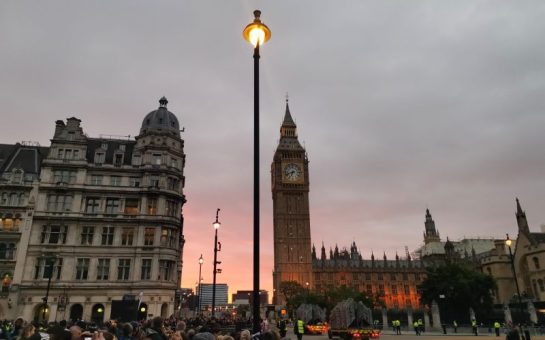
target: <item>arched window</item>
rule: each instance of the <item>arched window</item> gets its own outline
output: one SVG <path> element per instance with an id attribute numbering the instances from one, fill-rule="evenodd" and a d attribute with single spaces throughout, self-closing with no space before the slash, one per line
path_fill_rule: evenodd
<path id="1" fill-rule="evenodd" d="M 541 292 L 545 291 L 544 281 L 542 279 L 538 279 L 538 282 L 539 288 Z"/>
<path id="2" fill-rule="evenodd" d="M 537 257 L 533 257 L 532 259 L 535 267 L 536 269 L 540 269 L 540 265 L 539 260 Z"/>
<path id="3" fill-rule="evenodd" d="M 70 309 L 70 320 L 74 321 L 81 320 L 83 316 L 83 306 L 80 304 L 74 304 Z"/>
<path id="4" fill-rule="evenodd" d="M 91 317 L 91 321 L 95 323 L 100 324 L 104 321 L 104 306 L 101 304 L 97 304 L 93 306 L 92 311 Z"/>

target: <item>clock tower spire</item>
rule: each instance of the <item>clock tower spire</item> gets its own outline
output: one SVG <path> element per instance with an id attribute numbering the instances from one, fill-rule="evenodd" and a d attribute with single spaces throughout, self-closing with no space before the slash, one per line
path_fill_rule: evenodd
<path id="1" fill-rule="evenodd" d="M 280 140 L 274 155 L 271 167 L 273 210 L 274 260 L 273 285 L 274 291 L 273 301 L 276 305 L 285 303 L 284 298 L 280 292 L 281 282 L 294 281 L 305 287 L 307 282 L 311 288 L 313 287 L 309 203 L 309 182 L 308 161 L 306 151 L 301 145 L 297 137 L 296 125 L 292 117 L 287 98 L 286 100 L 286 108 L 283 122 L 280 128 Z"/>

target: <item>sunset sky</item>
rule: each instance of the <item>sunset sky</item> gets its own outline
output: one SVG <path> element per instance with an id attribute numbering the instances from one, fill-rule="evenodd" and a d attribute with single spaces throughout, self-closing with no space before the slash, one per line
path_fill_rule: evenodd
<path id="1" fill-rule="evenodd" d="M 425 208 L 429 207 L 442 238 L 483 237 L 505 237 L 505 233 L 516 234 L 515 197 L 519 197 L 534 232 L 545 222 L 545 2 L 541 1 L 244 1 L 150 1 L 146 0 L 92 1 L 21 1 L 0 1 L 0 144 L 29 140 L 48 146 L 56 120 L 77 116 L 88 136 L 138 134 L 144 115 L 158 107 L 158 100 L 163 94 L 182 125 L 187 157 L 186 174 L 185 239 L 183 287 L 194 287 L 198 279 L 198 257 L 204 254 L 203 281 L 211 283 L 215 211 L 221 207 L 219 238 L 222 244 L 219 282 L 228 284 L 231 291 L 252 288 L 252 210 L 253 66 L 251 46 L 242 39 L 242 29 L 253 19 L 253 9 L 262 9 L 262 19 L 272 31 L 272 39 L 261 49 L 261 187 L 262 225 L 261 282 L 264 289 L 272 290 L 273 251 L 270 180 L 270 165 L 279 136 L 287 92 L 301 143 L 307 148 L 310 165 L 311 237 L 316 246 L 348 246 L 354 240 L 367 259 L 372 252 L 393 258 L 396 252 L 414 251 L 422 242 Z"/>

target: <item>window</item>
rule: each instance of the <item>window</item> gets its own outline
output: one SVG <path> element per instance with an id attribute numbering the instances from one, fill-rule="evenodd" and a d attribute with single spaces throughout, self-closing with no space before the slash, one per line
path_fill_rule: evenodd
<path id="1" fill-rule="evenodd" d="M 2 193 L 0 204 L 3 205 L 8 205 L 9 200 L 8 197 L 8 193 L 4 192 L 5 193 Z"/>
<path id="2" fill-rule="evenodd" d="M 161 231 L 161 238 L 160 243 L 161 241 L 161 246 L 173 248 L 175 245 L 175 234 L 174 230 L 167 228 L 163 227 Z"/>
<path id="3" fill-rule="evenodd" d="M 11 193 L 10 196 L 9 205 L 12 206 L 18 206 L 20 204 L 19 201 L 19 195 L 16 193 Z"/>
<path id="4" fill-rule="evenodd" d="M 114 156 L 114 166 L 117 167 L 121 167 L 123 164 L 123 154 L 121 153 L 116 153 Z"/>
<path id="5" fill-rule="evenodd" d="M 372 291 L 372 287 L 369 283 L 367 286 L 366 284 L 366 288 L 367 294 L 368 296 L 372 296 L 373 292 Z"/>
<path id="6" fill-rule="evenodd" d="M 119 150 L 124 152 L 126 150 L 126 146 L 122 144 L 123 145 L 119 145 Z"/>
<path id="7" fill-rule="evenodd" d="M 94 159 L 94 163 L 98 165 L 101 164 L 103 164 L 105 161 L 105 153 L 103 152 L 96 152 L 95 155 Z"/>
<path id="8" fill-rule="evenodd" d="M 130 177 L 130 186 L 133 187 L 139 187 L 140 185 L 140 178 L 138 177 Z"/>
<path id="9" fill-rule="evenodd" d="M 154 188 L 159 188 L 159 183 L 160 177 L 155 175 L 152 175 L 150 178 L 150 186 Z"/>
<path id="10" fill-rule="evenodd" d="M 542 279 L 538 279 L 537 281 L 539 286 L 539 288 L 541 292 L 545 291 L 544 281 Z"/>
<path id="11" fill-rule="evenodd" d="M 130 264 L 131 260 L 129 259 L 119 259 L 118 262 L 118 274 L 117 279 L 120 280 L 127 280 L 129 279 L 130 271 Z"/>
<path id="12" fill-rule="evenodd" d="M 88 276 L 89 267 L 90 259 L 88 258 L 78 258 L 76 262 L 76 280 L 87 280 Z"/>
<path id="13" fill-rule="evenodd" d="M 44 225 L 42 229 L 41 238 L 41 244 L 65 244 L 66 240 L 67 228 L 66 226 L 52 225 Z"/>
<path id="14" fill-rule="evenodd" d="M 383 284 L 379 284 L 379 294 L 384 295 L 384 286 Z"/>
<path id="15" fill-rule="evenodd" d="M 415 280 L 420 280 L 420 273 L 416 273 L 414 274 Z"/>
<path id="16" fill-rule="evenodd" d="M 174 248 L 176 243 L 176 232 L 172 229 L 167 228 L 163 228 L 162 230 L 161 228 L 161 246 L 166 247 Z"/>
<path id="17" fill-rule="evenodd" d="M 174 262 L 172 261 L 164 260 L 160 260 L 159 263 L 160 270 L 158 279 L 161 280 L 167 281 L 171 280 L 171 275 L 173 270 L 172 270 L 174 266 Z"/>
<path id="18" fill-rule="evenodd" d="M 396 274 L 392 274 L 394 273 L 390 274 L 390 280 L 395 281 L 396 279 Z"/>
<path id="19" fill-rule="evenodd" d="M 93 244 L 94 230 L 96 228 L 88 226 L 84 226 L 82 229 L 81 238 L 81 245 L 91 245 Z"/>
<path id="20" fill-rule="evenodd" d="M 61 212 L 65 211 L 69 211 L 71 210 L 72 200 L 72 196 L 67 195 L 51 194 L 53 195 L 48 195 L 48 211 Z"/>
<path id="21" fill-rule="evenodd" d="M 176 210 L 177 203 L 173 200 L 167 200 L 166 203 L 165 211 L 165 215 L 170 216 L 176 216 L 177 211 Z"/>
<path id="22" fill-rule="evenodd" d="M 171 167 L 176 168 L 178 168 L 178 160 L 176 158 L 172 158 L 171 161 Z"/>
<path id="23" fill-rule="evenodd" d="M 392 295 L 396 295 L 398 294 L 397 287 L 396 285 L 392 285 L 391 288 L 391 293 Z"/>
<path id="24" fill-rule="evenodd" d="M 144 239 L 144 246 L 152 246 L 154 243 L 155 229 L 153 228 L 145 228 Z"/>
<path id="25" fill-rule="evenodd" d="M 23 178 L 23 171 L 18 169 L 19 170 L 15 170 L 12 175 L 12 182 L 15 183 L 20 184 L 22 182 Z"/>
<path id="26" fill-rule="evenodd" d="M 92 175 L 91 178 L 91 185 L 102 185 L 103 177 L 102 175 Z"/>
<path id="27" fill-rule="evenodd" d="M 135 215 L 139 213 L 139 207 L 138 209 L 139 204 L 139 200 L 137 199 L 127 199 L 125 200 L 125 204 L 124 213 L 126 214 Z"/>
<path id="28" fill-rule="evenodd" d="M 151 279 L 151 273 L 152 259 L 142 259 L 142 263 L 141 280 L 147 280 Z"/>
<path id="29" fill-rule="evenodd" d="M 177 178 L 169 177 L 167 179 L 167 189 L 177 191 L 179 187 L 179 181 Z"/>
<path id="30" fill-rule="evenodd" d="M 367 280 L 371 280 L 371 274 L 369 273 L 365 273 L 365 279 Z"/>
<path id="31" fill-rule="evenodd" d="M 67 183 L 71 184 L 76 182 L 76 171 L 62 170 L 58 170 L 54 171 L 54 177 L 53 182 L 56 183 Z"/>
<path id="32" fill-rule="evenodd" d="M 114 231 L 114 227 L 112 226 L 105 226 L 107 227 L 103 227 L 102 234 L 101 245 L 112 245 L 113 243 Z"/>
<path id="33" fill-rule="evenodd" d="M 139 154 L 134 154 L 132 158 L 132 165 L 135 166 L 140 166 L 141 164 L 141 155 Z"/>
<path id="34" fill-rule="evenodd" d="M 51 259 L 41 258 L 36 258 L 36 261 L 34 279 L 48 279 L 50 276 L 58 280 L 60 277 L 62 268 L 63 260 L 62 258 Z"/>
<path id="35" fill-rule="evenodd" d="M 108 149 L 108 144 L 104 142 L 104 143 L 101 144 L 101 149 L 106 150 Z"/>
<path id="36" fill-rule="evenodd" d="M 383 274 L 382 273 L 378 273 L 378 280 L 383 280 Z"/>
<path id="37" fill-rule="evenodd" d="M 122 235 L 121 244 L 124 246 L 131 246 L 133 245 L 134 233 L 134 228 L 123 228 L 122 231 Z"/>
<path id="38" fill-rule="evenodd" d="M 98 259 L 97 272 L 97 280 L 108 280 L 109 278 L 110 264 L 110 259 L 104 258 L 100 258 Z"/>
<path id="39" fill-rule="evenodd" d="M 119 199 L 115 198 L 107 198 L 106 201 L 106 206 L 105 213 L 108 214 L 117 214 L 119 211 Z"/>
<path id="40" fill-rule="evenodd" d="M 537 257 L 533 257 L 532 259 L 535 267 L 536 269 L 540 269 L 540 265 L 539 260 Z"/>
<path id="41" fill-rule="evenodd" d="M 147 214 L 150 215 L 156 215 L 157 211 L 157 199 L 155 198 L 149 198 L 148 196 L 147 203 L 148 207 L 147 208 Z"/>
<path id="42" fill-rule="evenodd" d="M 408 274 L 407 273 L 403 273 L 402 276 L 403 280 L 408 280 Z"/>
<path id="43" fill-rule="evenodd" d="M 86 203 L 86 213 L 97 213 L 99 212 L 100 200 L 99 198 L 93 197 L 88 197 Z"/>
<path id="44" fill-rule="evenodd" d="M 406 295 L 410 294 L 410 290 L 408 285 L 405 285 L 404 288 L 404 292 Z"/>
<path id="45" fill-rule="evenodd" d="M 111 176 L 110 178 L 110 182 L 111 186 L 119 186 L 121 185 L 121 181 L 122 177 L 120 176 Z"/>
<path id="46" fill-rule="evenodd" d="M 161 160 L 162 156 L 161 154 L 152 154 L 152 164 L 155 165 L 159 165 L 161 164 Z"/>

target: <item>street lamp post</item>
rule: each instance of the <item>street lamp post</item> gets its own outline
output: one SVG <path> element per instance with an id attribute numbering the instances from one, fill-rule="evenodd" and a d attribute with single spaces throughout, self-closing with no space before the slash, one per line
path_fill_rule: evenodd
<path id="1" fill-rule="evenodd" d="M 218 220 L 218 215 L 220 210 L 218 207 L 216 214 L 216 219 L 214 223 L 213 222 L 213 226 L 215 230 L 214 253 L 213 272 L 213 281 L 212 302 L 212 316 L 215 316 L 215 306 L 216 286 L 217 264 L 221 264 L 221 261 L 217 261 L 218 243 L 218 229 L 219 229 L 221 225 L 219 221 Z"/>
<path id="2" fill-rule="evenodd" d="M 253 332 L 256 333 L 260 330 L 259 277 L 259 243 L 260 239 L 259 234 L 260 219 L 259 204 L 259 144 L 259 61 L 260 57 L 259 50 L 260 45 L 268 41 L 271 36 L 271 32 L 267 26 L 260 21 L 261 11 L 255 9 L 254 14 L 255 17 L 252 23 L 248 24 L 243 31 L 243 37 L 254 46 L 254 52 L 253 56 L 254 62 L 254 165 L 253 178 L 254 184 L 253 203 L 253 213 L 254 217 L 253 226 L 254 237 L 253 272 L 253 306 L 252 310 L 253 320 Z"/>
<path id="3" fill-rule="evenodd" d="M 42 315 L 42 319 L 45 321 L 48 308 L 48 300 L 51 283 L 52 278 L 53 274 L 53 270 L 55 262 L 56 262 L 57 256 L 53 255 L 45 255 L 41 257 L 45 261 L 44 266 L 44 270 L 47 270 L 48 274 L 48 279 L 45 296 L 42 298 L 43 302 Z"/>
<path id="4" fill-rule="evenodd" d="M 201 273 L 202 265 L 204 261 L 203 258 L 202 253 L 198 261 L 199 263 L 199 272 L 198 291 L 198 309 L 197 314 L 200 315 L 201 311 L 201 299 L 202 295 L 201 290 L 201 280 L 202 282 Z"/>
<path id="5" fill-rule="evenodd" d="M 512 240 L 510 239 L 508 234 L 506 234 L 506 239 L 505 244 L 508 246 L 510 259 L 511 267 L 516 287 L 519 305 L 519 307 L 521 318 L 524 318 L 524 312 L 523 312 L 521 296 L 519 288 L 518 281 L 516 276 L 516 272 L 514 264 L 514 260 L 511 248 L 512 242 Z"/>

